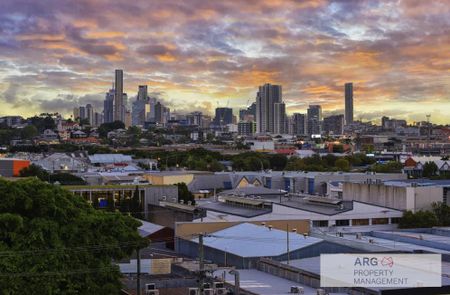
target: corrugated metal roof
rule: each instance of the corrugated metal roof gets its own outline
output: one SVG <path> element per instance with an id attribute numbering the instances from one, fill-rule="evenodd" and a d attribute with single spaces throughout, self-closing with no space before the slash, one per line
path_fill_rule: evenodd
<path id="1" fill-rule="evenodd" d="M 99 164 L 115 163 L 124 162 L 130 162 L 132 161 L 132 157 L 128 155 L 118 154 L 93 154 L 95 155 L 90 155 L 89 158 L 90 162 L 94 164 L 98 163 Z"/>
<path id="2" fill-rule="evenodd" d="M 248 223 L 243 223 L 224 229 L 214 233 L 209 236 L 204 237 L 204 245 L 213 248 L 217 249 L 243 257 L 269 257 L 278 256 L 286 253 L 287 237 L 285 231 L 275 229 Z M 291 232 L 289 235 L 290 243 L 289 243 L 291 252 L 323 241 L 322 239 L 309 236 L 305 238 L 303 235 Z M 198 237 L 192 240 L 198 243 Z"/>
<path id="3" fill-rule="evenodd" d="M 139 220 L 142 224 L 138 229 L 139 235 L 142 237 L 146 237 L 164 228 L 163 226 L 145 221 L 141 220 Z"/>

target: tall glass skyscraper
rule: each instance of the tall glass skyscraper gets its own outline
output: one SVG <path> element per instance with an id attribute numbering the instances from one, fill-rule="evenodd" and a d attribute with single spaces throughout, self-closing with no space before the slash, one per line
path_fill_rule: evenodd
<path id="1" fill-rule="evenodd" d="M 346 83 L 345 86 L 345 125 L 347 125 L 353 123 L 353 83 Z"/>

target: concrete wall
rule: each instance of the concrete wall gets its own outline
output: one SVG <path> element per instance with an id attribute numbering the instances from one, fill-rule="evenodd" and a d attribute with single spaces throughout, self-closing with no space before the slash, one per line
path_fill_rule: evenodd
<path id="1" fill-rule="evenodd" d="M 167 200 L 171 200 L 172 198 L 176 198 L 178 201 L 178 190 L 177 186 L 173 185 L 162 186 L 158 186 L 154 185 L 156 186 L 146 186 L 145 189 L 145 204 L 147 205 L 149 204 L 158 205 L 163 196 L 165 196 Z"/>
<path id="2" fill-rule="evenodd" d="M 165 175 L 161 175 L 157 173 L 153 173 L 149 174 L 146 174 L 142 176 L 152 184 L 157 185 L 171 185 L 184 182 L 184 183 L 188 184 L 193 180 L 194 176 L 193 174 L 183 174 Z"/>
<path id="3" fill-rule="evenodd" d="M 421 210 L 430 210 L 432 202 L 442 202 L 444 192 L 442 187 L 433 186 L 419 187 L 394 186 L 381 184 L 353 183 L 343 183 L 343 200 L 355 200 L 374 204 L 397 209 L 400 210 L 411 210 L 414 212 Z"/>
<path id="4" fill-rule="evenodd" d="M 354 183 L 347 182 L 343 184 L 343 200 L 355 200 L 378 205 L 392 208 L 400 210 L 411 210 L 414 208 L 408 207 L 407 200 L 406 187 L 386 186 L 383 184 L 376 184 Z"/>

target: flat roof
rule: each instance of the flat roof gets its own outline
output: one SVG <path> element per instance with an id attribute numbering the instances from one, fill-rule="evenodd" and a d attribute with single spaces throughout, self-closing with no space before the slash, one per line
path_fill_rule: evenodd
<path id="1" fill-rule="evenodd" d="M 254 294 L 269 295 L 290 294 L 290 290 L 291 286 L 298 286 L 303 287 L 304 293 L 302 294 L 311 295 L 317 295 L 317 289 L 302 284 L 279 277 L 254 269 L 241 269 L 238 270 L 240 277 L 240 287 L 245 290 L 254 293 Z M 234 286 L 234 276 L 225 271 L 225 281 Z M 223 270 L 214 271 L 214 276 L 221 278 L 224 272 Z M 339 294 L 337 293 L 328 293 L 331 294 Z"/>
<path id="2" fill-rule="evenodd" d="M 265 214 L 272 212 L 271 208 L 261 208 L 249 207 L 239 206 L 228 204 L 224 202 L 204 202 L 198 207 L 208 210 L 216 212 L 234 215 L 250 218 Z"/>
<path id="3" fill-rule="evenodd" d="M 282 202 L 278 205 L 290 207 L 315 213 L 327 215 L 333 215 L 349 211 L 353 209 L 353 201 L 343 201 L 338 204 L 331 204 L 321 203 L 300 198 L 291 198 L 290 200 L 285 198 Z"/>
<path id="4" fill-rule="evenodd" d="M 252 195 L 256 196 L 273 195 L 285 195 L 286 193 L 287 192 L 279 189 L 271 189 L 261 186 L 250 186 L 248 187 L 236 188 L 234 189 L 226 190 L 220 193 L 220 195 L 232 195 L 241 196 L 241 195 L 245 196 Z"/>
<path id="5" fill-rule="evenodd" d="M 286 241 L 287 237 L 285 231 L 249 223 L 242 223 L 216 232 L 204 237 L 204 245 L 216 249 L 243 257 L 267 257 L 278 256 L 286 253 Z M 294 233 L 289 233 L 290 245 L 290 250 L 293 251 L 313 245 L 323 241 L 322 239 L 308 236 L 306 237 L 300 234 Z M 198 242 L 198 238 L 194 238 L 193 241 Z"/>

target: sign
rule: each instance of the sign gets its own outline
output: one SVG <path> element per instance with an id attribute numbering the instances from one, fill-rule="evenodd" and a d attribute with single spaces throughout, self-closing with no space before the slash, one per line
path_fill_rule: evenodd
<path id="1" fill-rule="evenodd" d="M 322 254 L 320 257 L 320 275 L 321 287 L 358 287 L 399 288 L 430 287 L 441 287 L 442 281 L 441 254 L 406 254 L 376 253 L 368 253 L 366 254 Z"/>

